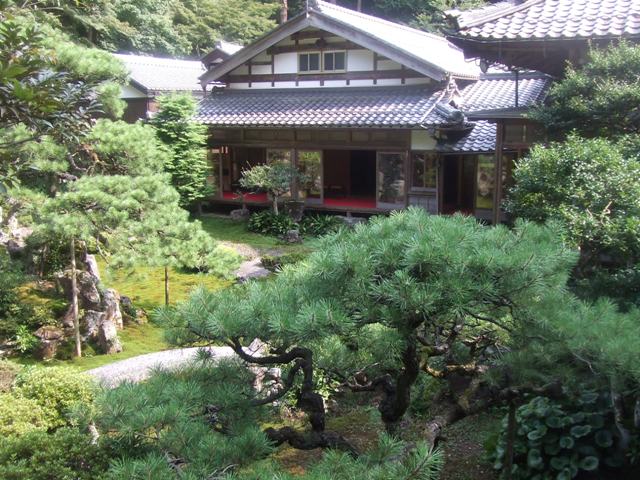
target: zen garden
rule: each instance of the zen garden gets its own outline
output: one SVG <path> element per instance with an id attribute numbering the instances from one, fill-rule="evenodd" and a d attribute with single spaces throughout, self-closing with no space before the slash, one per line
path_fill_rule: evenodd
<path id="1" fill-rule="evenodd" d="M 0 0 L 0 480 L 545 480 L 640 479 L 640 0 Z"/>

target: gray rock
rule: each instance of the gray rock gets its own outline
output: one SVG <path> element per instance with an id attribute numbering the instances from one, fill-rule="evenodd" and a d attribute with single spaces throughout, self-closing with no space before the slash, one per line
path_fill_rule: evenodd
<path id="1" fill-rule="evenodd" d="M 64 339 L 64 335 L 62 330 L 54 326 L 43 326 L 34 332 L 34 334 L 39 340 L 39 344 L 36 351 L 37 358 L 44 360 L 49 360 L 55 358 L 58 347 Z"/>
<path id="2" fill-rule="evenodd" d="M 82 308 L 99 310 L 101 306 L 101 300 L 100 293 L 97 287 L 97 282 L 95 277 L 86 271 L 79 271 L 77 277 L 79 303 Z"/>
<path id="3" fill-rule="evenodd" d="M 297 243 L 301 243 L 302 241 L 299 230 L 289 230 L 283 238 L 284 241 L 291 244 Z"/>
<path id="4" fill-rule="evenodd" d="M 84 336 L 85 340 L 88 339 L 97 340 L 99 332 L 100 327 L 105 319 L 105 313 L 100 311 L 86 310 L 81 320 L 81 324 L 84 328 Z"/>
<path id="5" fill-rule="evenodd" d="M 78 302 L 80 308 L 95 310 L 101 310 L 101 300 L 100 293 L 97 287 L 97 281 L 95 277 L 86 271 L 78 270 L 77 275 Z M 57 279 L 65 293 L 66 297 L 70 302 L 72 298 L 71 279 L 71 270 L 69 269 L 57 275 Z"/>
<path id="6" fill-rule="evenodd" d="M 243 262 L 240 266 L 238 270 L 236 270 L 235 275 L 239 282 L 243 282 L 249 280 L 249 279 L 260 278 L 268 276 L 271 272 L 262 266 L 261 259 L 256 257 L 255 259 L 248 261 Z"/>
<path id="7" fill-rule="evenodd" d="M 243 209 L 236 209 L 231 211 L 230 213 L 230 217 L 232 220 L 241 221 L 248 219 L 250 215 L 250 211 L 245 208 L 241 208 Z"/>
<path id="8" fill-rule="evenodd" d="M 104 321 L 112 321 L 118 329 L 123 329 L 123 317 L 120 308 L 120 296 L 116 290 L 112 289 L 104 290 L 102 302 L 104 309 L 104 314 L 105 316 Z"/>
<path id="9" fill-rule="evenodd" d="M 87 272 L 92 276 L 99 282 L 101 279 L 98 265 L 94 255 L 88 254 L 85 257 L 85 264 Z"/>
<path id="10" fill-rule="evenodd" d="M 100 325 L 98 331 L 98 344 L 104 354 L 112 354 L 122 352 L 122 346 L 118 337 L 116 324 L 112 321 L 103 321 Z"/>

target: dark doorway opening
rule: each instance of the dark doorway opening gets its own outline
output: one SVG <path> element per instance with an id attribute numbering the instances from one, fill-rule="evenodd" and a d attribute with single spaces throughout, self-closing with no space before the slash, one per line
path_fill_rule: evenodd
<path id="1" fill-rule="evenodd" d="M 474 215 L 475 156 L 461 156 L 448 156 L 444 158 L 443 165 L 443 198 L 442 213 L 449 214 L 459 212 Z"/>
<path id="2" fill-rule="evenodd" d="M 324 198 L 326 204 L 338 206 L 349 206 L 367 208 L 375 208 L 376 182 L 376 152 L 368 150 L 325 150 L 323 154 Z"/>

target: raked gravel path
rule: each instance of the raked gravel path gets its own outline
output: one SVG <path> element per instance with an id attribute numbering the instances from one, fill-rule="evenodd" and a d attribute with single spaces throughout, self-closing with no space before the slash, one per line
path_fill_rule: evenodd
<path id="1" fill-rule="evenodd" d="M 159 368 L 168 369 L 177 368 L 187 363 L 195 357 L 199 348 L 183 348 L 151 353 L 142 355 L 119 361 L 100 367 L 86 371 L 87 374 L 94 377 L 98 382 L 107 387 L 114 387 L 125 381 L 138 382 L 147 379 L 150 375 L 154 368 Z M 230 347 L 207 347 L 214 358 L 228 357 L 235 354 Z"/>

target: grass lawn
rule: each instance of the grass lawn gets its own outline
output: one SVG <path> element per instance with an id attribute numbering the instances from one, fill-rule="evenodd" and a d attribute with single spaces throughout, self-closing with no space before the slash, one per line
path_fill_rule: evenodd
<path id="1" fill-rule="evenodd" d="M 232 220 L 221 216 L 211 215 L 204 215 L 197 218 L 201 222 L 204 230 L 211 235 L 212 238 L 218 241 L 246 244 L 258 250 L 278 250 L 284 253 L 303 252 L 309 252 L 312 248 L 313 240 L 308 240 L 301 244 L 288 244 L 283 242 L 276 238 L 251 232 L 247 230 L 246 222 Z"/>

